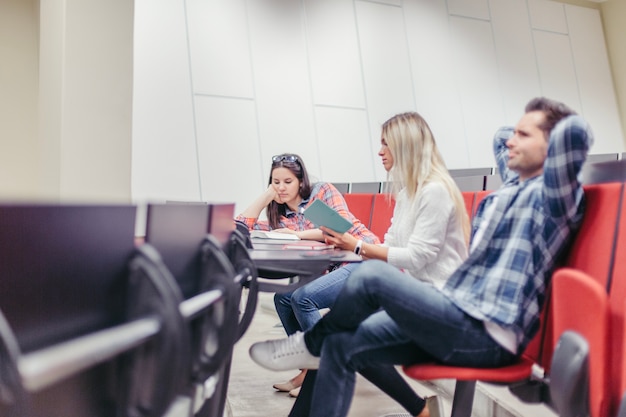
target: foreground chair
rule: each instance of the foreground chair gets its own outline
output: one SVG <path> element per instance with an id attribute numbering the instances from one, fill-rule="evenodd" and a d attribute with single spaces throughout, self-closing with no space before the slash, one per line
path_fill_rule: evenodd
<path id="1" fill-rule="evenodd" d="M 35 206 L 13 205 L 0 208 L 0 415 L 21 417 L 112 416 L 162 416 L 184 380 L 184 357 L 189 354 L 189 344 L 179 307 L 182 300 L 176 286 L 156 251 L 148 247 L 138 250 L 134 249 L 135 206 Z"/>
<path id="2" fill-rule="evenodd" d="M 146 242 L 157 248 L 171 272 L 184 300 L 179 307 L 190 336 L 191 353 L 186 357 L 188 370 L 185 384 L 178 393 L 176 401 L 168 411 L 167 415 L 192 415 L 198 413 L 205 405 L 206 400 L 214 396 L 216 380 L 222 366 L 227 362 L 238 334 L 238 314 L 241 286 L 231 263 L 217 238 L 208 233 L 212 207 L 206 204 L 150 204 L 147 211 Z M 229 219 L 232 225 L 232 212 Z"/>

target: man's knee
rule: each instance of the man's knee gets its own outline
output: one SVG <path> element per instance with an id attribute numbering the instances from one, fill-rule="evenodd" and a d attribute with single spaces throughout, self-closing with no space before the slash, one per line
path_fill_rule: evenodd
<path id="1" fill-rule="evenodd" d="M 341 332 L 328 335 L 324 341 L 323 352 L 322 354 L 332 359 L 333 364 L 336 366 L 340 366 L 352 371 L 358 371 L 359 367 L 364 366 L 361 362 L 352 356 L 352 351 L 353 333 L 349 332 Z"/>

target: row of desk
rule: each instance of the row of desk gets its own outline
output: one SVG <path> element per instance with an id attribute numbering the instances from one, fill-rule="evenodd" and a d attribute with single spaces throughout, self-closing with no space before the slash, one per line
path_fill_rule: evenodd
<path id="1" fill-rule="evenodd" d="M 332 250 L 316 251 L 284 250 L 283 245 L 252 241 L 233 224 L 233 204 L 149 204 L 144 226 L 145 236 L 137 240 L 138 207 L 128 205 L 70 205 L 0 204 L 0 394 L 0 416 L 31 417 L 65 417 L 69 415 L 168 417 L 182 414 L 197 417 L 222 416 L 227 391 L 232 347 L 246 330 L 255 311 L 258 291 L 289 291 L 318 277 L 332 264 L 339 262 L 359 262 L 361 258 L 348 251 Z M 241 292 L 246 286 L 249 290 L 246 305 L 241 305 Z"/>
<path id="2" fill-rule="evenodd" d="M 287 249 L 283 247 L 292 241 L 286 241 L 251 238 L 252 247 L 249 254 L 256 265 L 260 279 L 259 290 L 266 292 L 288 292 L 313 280 L 320 276 L 331 266 L 337 263 L 343 263 L 362 262 L 362 257 L 350 251 L 335 249 L 315 250 Z M 275 281 L 283 278 L 292 278 L 288 284 Z"/>

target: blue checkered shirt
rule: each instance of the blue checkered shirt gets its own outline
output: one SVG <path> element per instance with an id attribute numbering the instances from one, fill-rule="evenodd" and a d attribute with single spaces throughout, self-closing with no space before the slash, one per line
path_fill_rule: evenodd
<path id="1" fill-rule="evenodd" d="M 540 314 L 550 276 L 556 262 L 582 221 L 584 201 L 581 170 L 593 138 L 589 125 L 580 116 L 570 116 L 557 124 L 551 134 L 543 174 L 520 182 L 519 176 L 507 168 L 508 150 L 505 143 L 513 134 L 513 128 L 501 128 L 494 137 L 494 152 L 503 181 L 501 188 L 486 197 L 478 208 L 473 223 L 472 238 L 481 223 L 486 205 L 496 195 L 495 208 L 482 237 L 467 259 L 448 280 L 443 291 L 459 308 L 478 320 L 492 322 L 514 333 L 517 341 L 517 352 L 521 353 L 538 329 Z"/>

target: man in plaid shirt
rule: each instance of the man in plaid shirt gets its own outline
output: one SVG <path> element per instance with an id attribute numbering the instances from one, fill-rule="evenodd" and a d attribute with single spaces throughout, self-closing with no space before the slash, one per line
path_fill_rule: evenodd
<path id="1" fill-rule="evenodd" d="M 588 123 L 563 104 L 544 98 L 530 100 L 516 128 L 501 128 L 494 137 L 494 152 L 503 181 L 502 187 L 483 200 L 474 219 L 469 258 L 451 275 L 442 291 L 409 277 L 383 262 L 367 261 L 352 274 L 330 312 L 309 331 L 295 334 L 286 339 L 256 343 L 250 348 L 250 356 L 267 369 L 280 370 L 302 368 L 317 369 L 308 416 L 347 416 L 353 393 L 356 371 L 379 363 L 405 365 L 434 361 L 451 365 L 473 367 L 496 367 L 509 364 L 517 359 L 538 329 L 540 314 L 552 269 L 583 219 L 582 167 L 593 139 Z M 438 411 L 425 406 L 419 417 L 435 415 Z"/>

